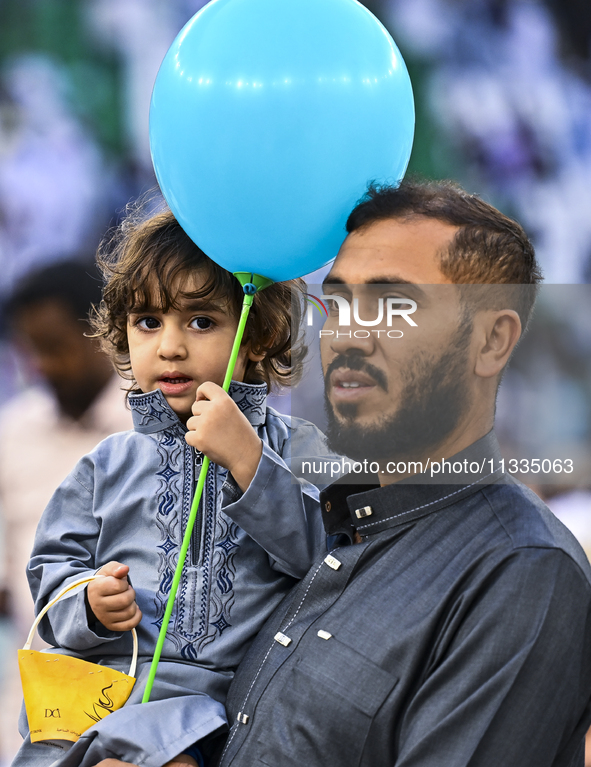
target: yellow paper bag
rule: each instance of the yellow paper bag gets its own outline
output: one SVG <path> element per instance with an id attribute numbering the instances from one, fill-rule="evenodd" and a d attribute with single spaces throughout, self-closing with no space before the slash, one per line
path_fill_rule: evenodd
<path id="1" fill-rule="evenodd" d="M 100 576 L 82 578 L 63 589 L 38 615 L 23 649 L 17 651 L 26 710 L 32 743 L 49 739 L 60 739 L 75 742 L 87 729 L 113 711 L 122 707 L 129 697 L 135 682 L 134 676 L 137 657 L 137 635 L 133 628 L 133 655 L 129 674 L 65 655 L 34 651 L 30 649 L 38 624 L 51 606 L 78 587 Z"/>

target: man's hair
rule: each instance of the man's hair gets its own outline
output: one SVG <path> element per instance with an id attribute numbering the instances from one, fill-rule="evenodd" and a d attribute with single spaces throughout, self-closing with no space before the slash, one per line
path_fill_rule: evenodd
<path id="1" fill-rule="evenodd" d="M 403 182 L 398 186 L 370 184 L 367 192 L 351 213 L 346 224 L 347 233 L 351 233 L 376 222 L 389 219 L 412 220 L 420 217 L 431 218 L 460 228 L 446 251 L 440 254 L 440 269 L 451 282 L 461 285 L 495 285 L 512 286 L 498 290 L 466 289 L 462 292 L 467 303 L 494 308 L 513 308 L 518 312 L 524 330 L 531 315 L 537 292 L 536 286 L 542 281 L 542 274 L 536 259 L 533 245 L 520 225 L 477 196 L 466 192 L 454 182 L 446 181 L 423 182 L 412 180 Z"/>
<path id="2" fill-rule="evenodd" d="M 127 317 L 132 312 L 157 307 L 165 312 L 177 308 L 179 299 L 208 299 L 220 303 L 237 321 L 240 314 L 244 293 L 238 280 L 208 257 L 188 236 L 168 208 L 147 216 L 141 204 L 131 211 L 119 227 L 106 238 L 99 248 L 98 262 L 105 279 L 103 299 L 92 320 L 96 337 L 101 339 L 103 348 L 112 360 L 119 373 L 135 383 L 131 369 L 127 333 Z M 292 301 L 292 290 L 303 295 L 306 286 L 301 279 L 271 285 L 255 295 L 243 339 L 255 354 L 267 354 L 261 362 L 247 360 L 244 381 L 250 383 L 264 381 L 269 387 L 290 385 L 300 375 L 306 350 L 301 335 L 292 339 L 292 326 L 299 329 L 301 325 L 301 301 Z M 179 290 L 184 278 L 196 273 L 204 281 L 198 290 Z"/>
<path id="3" fill-rule="evenodd" d="M 89 314 L 94 306 L 100 302 L 102 291 L 102 281 L 95 264 L 72 261 L 63 261 L 30 272 L 16 285 L 5 306 L 4 312 L 8 320 L 29 307 L 47 301 L 59 302 L 71 313 L 73 320 L 82 320 L 89 321 Z"/>

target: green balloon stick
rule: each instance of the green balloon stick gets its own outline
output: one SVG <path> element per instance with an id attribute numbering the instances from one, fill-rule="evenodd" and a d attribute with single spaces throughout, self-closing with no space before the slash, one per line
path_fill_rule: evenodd
<path id="1" fill-rule="evenodd" d="M 208 457 L 204 456 L 184 536 L 167 603 L 142 700 L 142 704 L 149 701 L 160 658 L 172 612 L 187 553 L 189 547 L 210 461 Z M 233 274 L 240 282 L 244 291 L 244 296 L 241 313 L 233 345 L 222 388 L 227 392 L 230 385 L 240 349 L 248 316 L 256 293 L 272 284 L 273 281 L 250 272 L 237 272 Z"/>

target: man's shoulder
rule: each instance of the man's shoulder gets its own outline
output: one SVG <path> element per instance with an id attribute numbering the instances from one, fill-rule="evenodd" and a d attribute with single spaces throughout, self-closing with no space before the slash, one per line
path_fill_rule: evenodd
<path id="1" fill-rule="evenodd" d="M 487 486 L 481 490 L 506 539 L 508 546 L 515 552 L 531 549 L 543 549 L 561 552 L 569 557 L 584 574 L 587 580 L 591 583 L 591 568 L 589 561 L 582 548 L 574 536 L 533 491 L 514 478 L 508 477 L 506 482 Z"/>
<path id="2" fill-rule="evenodd" d="M 319 434 L 323 434 L 314 424 L 304 419 L 288 414 L 283 413 L 270 406 L 266 406 L 266 419 L 267 423 L 280 424 L 288 432 L 303 430 L 311 430 Z"/>
<path id="3" fill-rule="evenodd" d="M 0 430 L 7 432 L 14 430 L 19 430 L 31 423 L 38 423 L 41 418 L 43 423 L 47 418 L 51 419 L 52 423 L 56 420 L 57 412 L 55 401 L 49 392 L 40 386 L 31 386 L 16 394 L 0 406 Z"/>

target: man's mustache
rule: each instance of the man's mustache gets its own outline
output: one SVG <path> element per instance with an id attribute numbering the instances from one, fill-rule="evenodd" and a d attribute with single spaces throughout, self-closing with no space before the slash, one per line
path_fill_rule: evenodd
<path id="1" fill-rule="evenodd" d="M 339 354 L 328 366 L 324 376 L 325 390 L 329 389 L 330 377 L 332 373 L 341 368 L 346 368 L 364 373 L 371 377 L 379 387 L 388 393 L 388 383 L 387 378 L 383 371 L 367 362 L 362 355 L 356 353 L 352 354 Z"/>

